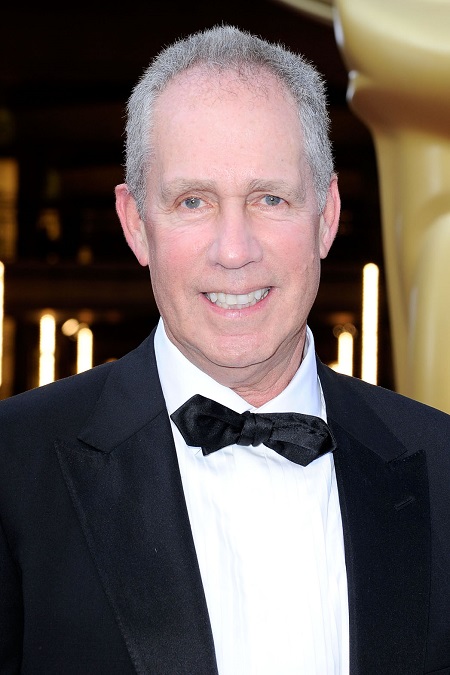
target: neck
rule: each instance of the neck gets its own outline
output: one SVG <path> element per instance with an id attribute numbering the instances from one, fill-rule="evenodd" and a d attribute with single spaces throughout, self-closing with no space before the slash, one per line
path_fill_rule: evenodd
<path id="1" fill-rule="evenodd" d="M 254 407 L 260 407 L 280 394 L 288 385 L 296 373 L 302 361 L 306 336 L 306 326 L 291 349 L 280 349 L 264 362 L 238 367 L 223 366 L 212 362 L 200 355 L 194 359 L 192 353 L 186 353 L 180 345 L 176 345 L 189 360 L 220 384 L 233 390 L 242 398 Z"/>

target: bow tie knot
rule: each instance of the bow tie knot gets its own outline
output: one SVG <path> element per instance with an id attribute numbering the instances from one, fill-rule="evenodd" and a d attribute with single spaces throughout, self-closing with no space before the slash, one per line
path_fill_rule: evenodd
<path id="1" fill-rule="evenodd" d="M 250 411 L 246 411 L 242 415 L 244 422 L 241 432 L 236 444 L 244 446 L 256 446 L 262 444 L 267 444 L 271 436 L 274 425 L 273 420 L 265 418 L 261 415 L 258 416 Z"/>
<path id="2" fill-rule="evenodd" d="M 224 447 L 236 444 L 246 446 L 256 446 L 263 444 L 293 462 L 305 466 L 318 457 L 328 452 L 333 452 L 336 447 L 334 439 L 328 426 L 321 418 L 299 413 L 252 413 L 248 411 L 240 414 L 212 400 L 196 394 L 172 414 L 171 418 L 178 428 L 187 445 L 202 448 L 203 455 L 207 455 Z"/>

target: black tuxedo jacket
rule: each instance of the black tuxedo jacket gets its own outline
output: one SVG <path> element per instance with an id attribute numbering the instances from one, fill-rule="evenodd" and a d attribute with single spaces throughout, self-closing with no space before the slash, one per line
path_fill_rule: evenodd
<path id="1" fill-rule="evenodd" d="M 12 398 L 0 404 L 0 673 L 34 675 L 125 675 L 133 673 L 171 675 L 212 675 L 217 673 L 212 635 L 169 422 L 156 370 L 152 336 L 123 359 Z M 325 396 L 329 422 L 338 445 L 335 460 L 344 531 L 349 594 L 351 675 L 450 673 L 450 417 L 391 392 L 337 374 L 319 363 L 319 373 Z"/>

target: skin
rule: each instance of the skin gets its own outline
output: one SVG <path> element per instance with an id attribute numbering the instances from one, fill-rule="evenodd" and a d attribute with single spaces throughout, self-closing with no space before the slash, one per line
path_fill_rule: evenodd
<path id="1" fill-rule="evenodd" d="M 169 338 L 191 362 L 222 384 L 232 389 L 254 406 L 260 406 L 280 393 L 292 378 L 301 363 L 308 314 L 315 299 L 320 277 L 320 260 L 327 255 L 337 231 L 340 205 L 336 177 L 331 178 L 325 210 L 319 214 L 309 168 L 303 153 L 301 128 L 291 96 L 269 72 L 254 73 L 243 80 L 230 71 L 217 76 L 193 69 L 172 80 L 157 102 L 153 142 L 156 151 L 147 179 L 146 217 L 140 219 L 134 199 L 125 184 L 116 187 L 116 207 L 127 241 L 141 264 L 149 267 L 154 295 Z M 252 307 L 224 309 L 214 304 L 205 294 L 215 292 L 245 294 L 258 289 L 270 289 L 266 297 Z"/>

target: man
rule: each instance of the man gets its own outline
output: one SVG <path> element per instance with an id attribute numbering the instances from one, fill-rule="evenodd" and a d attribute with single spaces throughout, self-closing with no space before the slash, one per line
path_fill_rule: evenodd
<path id="1" fill-rule="evenodd" d="M 156 331 L 137 349 L 120 360 L 5 401 L 0 408 L 2 428 L 0 515 L 2 523 L 0 645 L 2 674 L 149 673 L 176 675 L 404 674 L 450 672 L 449 416 L 395 394 L 331 372 L 316 359 L 307 319 L 318 288 L 321 259 L 327 255 L 338 227 L 339 197 L 327 133 L 326 105 L 321 77 L 301 57 L 226 25 L 196 34 L 162 51 L 142 77 L 129 100 L 127 134 L 127 184 L 116 187 L 117 211 L 128 243 L 142 265 L 148 265 L 161 319 Z"/>

